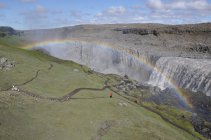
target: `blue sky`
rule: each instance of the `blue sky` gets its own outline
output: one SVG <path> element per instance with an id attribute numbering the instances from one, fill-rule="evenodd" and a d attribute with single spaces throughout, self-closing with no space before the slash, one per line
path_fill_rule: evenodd
<path id="1" fill-rule="evenodd" d="M 0 26 L 11 26 L 17 29 L 30 29 L 51 28 L 76 25 L 81 24 L 99 24 L 122 23 L 153 23 L 176 24 L 198 23 L 203 22 L 211 22 L 211 0 L 0 0 Z"/>

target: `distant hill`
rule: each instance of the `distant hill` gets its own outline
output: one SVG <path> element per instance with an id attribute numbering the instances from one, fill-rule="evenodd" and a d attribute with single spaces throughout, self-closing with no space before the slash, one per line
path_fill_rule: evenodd
<path id="1" fill-rule="evenodd" d="M 17 31 L 11 27 L 5 26 L 1 26 L 0 29 L 0 37 L 3 37 L 13 35 L 20 35 L 21 32 Z"/>

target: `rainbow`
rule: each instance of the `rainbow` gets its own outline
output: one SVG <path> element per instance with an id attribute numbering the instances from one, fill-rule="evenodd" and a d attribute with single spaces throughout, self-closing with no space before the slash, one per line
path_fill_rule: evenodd
<path id="1" fill-rule="evenodd" d="M 97 46 L 108 48 L 110 48 L 117 51 L 122 52 L 124 52 L 136 59 L 147 67 L 153 70 L 155 69 L 158 72 L 163 76 L 166 81 L 176 92 L 179 97 L 188 107 L 192 108 L 192 104 L 186 92 L 177 86 L 176 82 L 174 81 L 169 77 L 163 74 L 161 70 L 158 68 L 153 65 L 155 64 L 153 64 L 145 59 L 145 58 L 138 54 L 133 50 L 120 47 L 113 45 L 112 44 L 98 41 L 85 41 L 81 39 L 76 38 L 72 38 L 70 39 L 54 39 L 38 42 L 31 43 L 27 45 L 21 47 L 21 48 L 26 49 L 32 49 L 36 47 L 43 46 L 47 46 L 51 44 L 52 45 L 57 45 L 67 43 L 73 43 L 80 42 L 81 44 L 90 45 L 94 44 Z"/>

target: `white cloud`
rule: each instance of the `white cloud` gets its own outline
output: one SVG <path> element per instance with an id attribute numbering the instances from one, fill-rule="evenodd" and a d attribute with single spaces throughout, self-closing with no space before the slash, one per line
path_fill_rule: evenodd
<path id="1" fill-rule="evenodd" d="M 146 0 L 145 5 L 136 5 L 132 6 L 128 5 L 127 8 L 123 6 L 112 6 L 102 10 L 97 13 L 87 13 L 82 10 L 73 10 L 68 13 L 69 16 L 66 16 L 65 12 L 59 9 L 55 10 L 51 9 L 47 9 L 41 5 L 36 6 L 33 10 L 20 13 L 23 17 L 23 23 L 27 24 L 28 28 L 46 28 L 60 26 L 64 26 L 80 24 L 92 24 L 129 23 L 155 23 L 174 24 L 191 23 L 206 22 L 210 20 L 211 14 L 210 3 L 206 0 L 174 0 L 166 2 L 168 0 Z"/>
<path id="2" fill-rule="evenodd" d="M 128 8 L 126 8 L 122 6 L 112 6 L 98 13 L 89 20 L 89 23 L 100 24 L 124 23 L 133 23 L 144 22 L 146 17 L 141 15 L 140 14 L 139 10 L 141 10 L 140 7 L 141 6 L 131 6 Z"/>
<path id="3" fill-rule="evenodd" d="M 191 1 L 190 4 L 186 3 L 186 6 L 192 8 L 192 9 L 201 10 L 209 10 L 207 9 L 211 10 L 211 4 L 210 4 L 205 0 L 194 0 L 196 1 Z"/>
<path id="4" fill-rule="evenodd" d="M 173 2 L 169 3 L 164 3 L 163 1 L 159 0 L 148 0 L 147 6 L 151 9 L 154 10 L 172 10 L 176 9 L 189 10 L 211 10 L 211 4 L 209 4 L 207 0 L 182 0 L 184 1 L 180 0 L 174 0 Z"/>
<path id="5" fill-rule="evenodd" d="M 107 9 L 99 13 L 97 13 L 97 16 L 117 16 L 125 14 L 127 11 L 127 9 L 125 7 L 121 6 L 114 6 L 110 7 Z"/>
<path id="6" fill-rule="evenodd" d="M 141 16 L 138 16 L 131 19 L 134 21 L 140 22 L 145 20 L 145 18 Z"/>
<path id="7" fill-rule="evenodd" d="M 116 7 L 112 7 L 108 8 L 105 12 L 107 12 L 109 14 L 115 15 L 124 14 L 126 12 L 126 8 L 122 6 L 118 6 Z"/>
<path id="8" fill-rule="evenodd" d="M 207 10 L 211 8 L 211 5 L 206 1 L 208 0 L 191 0 L 187 1 L 176 1 L 172 3 L 169 4 L 165 4 L 165 8 L 172 9 L 181 9 L 185 10 L 186 8 L 186 10 L 190 9 L 197 10 Z"/>
<path id="9" fill-rule="evenodd" d="M 206 21 L 207 23 L 210 19 L 211 11 L 211 4 L 207 1 L 209 0 L 177 0 L 167 1 L 167 2 L 163 0 L 148 0 L 146 4 L 146 7 L 149 11 L 146 15 L 145 17 L 150 21 L 154 22 L 154 21 L 163 23 L 172 24 L 192 23 L 196 23 Z"/>
<path id="10" fill-rule="evenodd" d="M 164 4 L 160 1 L 162 0 L 149 0 L 147 4 L 149 8 L 156 9 L 154 10 L 159 10 L 164 8 Z"/>

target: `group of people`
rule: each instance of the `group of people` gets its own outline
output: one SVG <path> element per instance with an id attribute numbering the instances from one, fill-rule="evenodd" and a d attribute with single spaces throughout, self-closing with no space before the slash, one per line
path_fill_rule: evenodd
<path id="1" fill-rule="evenodd" d="M 110 99 L 111 98 L 112 98 L 113 95 L 111 91 L 109 94 Z"/>

